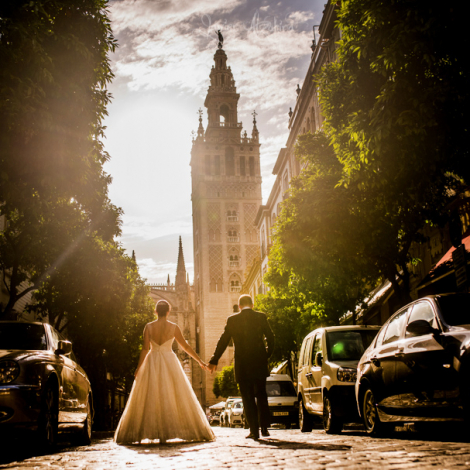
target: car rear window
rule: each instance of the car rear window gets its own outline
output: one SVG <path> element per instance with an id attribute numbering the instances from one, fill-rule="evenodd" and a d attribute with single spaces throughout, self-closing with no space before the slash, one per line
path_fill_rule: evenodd
<path id="1" fill-rule="evenodd" d="M 467 325 L 470 324 L 470 294 L 454 294 L 456 295 L 441 296 L 436 299 L 439 305 L 444 322 L 451 326 Z"/>
<path id="2" fill-rule="evenodd" d="M 377 330 L 358 330 L 352 331 L 344 330 L 342 331 L 336 331 L 328 332 L 326 336 L 328 352 L 328 358 L 330 361 L 351 360 L 359 360 L 365 351 L 371 343 L 377 334 Z"/>
<path id="3" fill-rule="evenodd" d="M 266 391 L 268 397 L 291 396 L 297 396 L 296 391 L 294 386 L 292 382 L 288 381 L 266 381 Z"/>
<path id="4" fill-rule="evenodd" d="M 44 326 L 25 323 L 0 323 L 0 349 L 13 350 L 47 350 L 47 345 L 46 336 Z"/>

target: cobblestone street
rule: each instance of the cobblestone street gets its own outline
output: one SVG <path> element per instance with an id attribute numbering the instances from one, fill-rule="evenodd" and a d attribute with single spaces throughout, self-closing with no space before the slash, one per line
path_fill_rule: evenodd
<path id="1" fill-rule="evenodd" d="M 470 443 L 456 440 L 444 440 L 446 432 L 437 430 L 440 438 L 408 432 L 398 432 L 387 438 L 370 438 L 361 431 L 347 431 L 335 436 L 329 436 L 322 430 L 315 430 L 311 433 L 302 434 L 297 430 L 271 430 L 271 436 L 257 442 L 245 439 L 247 431 L 242 429 L 214 428 L 217 438 L 214 443 L 192 444 L 170 443 L 166 445 L 117 446 L 110 437 L 98 434 L 90 447 L 70 447 L 63 443 L 54 454 L 42 455 L 27 455 L 24 450 L 8 456 L 3 449 L 0 461 L 0 469 L 107 469 L 139 469 L 174 468 L 180 469 L 259 468 L 291 469 L 356 468 L 366 469 L 439 468 L 470 468 Z"/>

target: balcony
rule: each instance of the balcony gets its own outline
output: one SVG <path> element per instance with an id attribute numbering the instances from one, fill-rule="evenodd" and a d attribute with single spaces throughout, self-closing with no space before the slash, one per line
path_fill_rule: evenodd
<path id="1" fill-rule="evenodd" d="M 233 292 L 240 292 L 241 290 L 241 286 L 234 286 L 230 288 L 230 291 Z"/>
<path id="2" fill-rule="evenodd" d="M 239 237 L 235 237 L 231 236 L 233 237 L 228 237 L 228 242 L 230 243 L 234 243 L 239 242 Z"/>
<path id="3" fill-rule="evenodd" d="M 229 266 L 232 267 L 238 267 L 239 265 L 239 261 L 229 261 Z"/>
<path id="4" fill-rule="evenodd" d="M 232 222 L 237 222 L 238 220 L 238 216 L 227 216 L 227 221 Z"/>
<path id="5" fill-rule="evenodd" d="M 215 127 L 234 128 L 240 128 L 240 130 L 243 126 L 242 123 L 223 122 L 224 121 L 220 122 L 212 122 L 210 125 L 210 127 Z"/>

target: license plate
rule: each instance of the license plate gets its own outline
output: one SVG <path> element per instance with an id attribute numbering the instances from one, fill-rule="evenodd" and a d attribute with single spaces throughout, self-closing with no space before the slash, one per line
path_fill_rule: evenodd
<path id="1" fill-rule="evenodd" d="M 273 416 L 288 416 L 289 414 L 289 412 L 273 412 Z"/>

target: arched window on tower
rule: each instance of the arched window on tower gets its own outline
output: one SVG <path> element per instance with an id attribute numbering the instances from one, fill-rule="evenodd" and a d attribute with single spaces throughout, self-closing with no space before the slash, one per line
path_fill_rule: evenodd
<path id="1" fill-rule="evenodd" d="M 225 125 L 228 125 L 229 119 L 229 109 L 228 105 L 224 104 L 220 107 L 220 113 L 219 122 L 221 123 L 225 123 Z"/>
<path id="2" fill-rule="evenodd" d="M 234 176 L 235 174 L 234 155 L 234 151 L 232 147 L 227 147 L 225 150 L 225 172 L 227 176 Z"/>
<path id="3" fill-rule="evenodd" d="M 245 162 L 245 158 L 244 156 L 240 156 L 240 175 L 242 176 L 246 176 L 246 169 Z"/>
<path id="4" fill-rule="evenodd" d="M 205 175 L 210 175 L 211 173 L 211 157 L 208 155 L 206 155 L 205 158 Z"/>
<path id="5" fill-rule="evenodd" d="M 239 242 L 239 238 L 238 235 L 237 230 L 234 229 L 230 229 L 228 232 L 228 242 L 232 243 L 237 242 Z"/>
<path id="6" fill-rule="evenodd" d="M 254 157 L 249 157 L 249 172 L 250 176 L 255 176 L 255 161 Z"/>
<path id="7" fill-rule="evenodd" d="M 229 286 L 230 292 L 240 292 L 241 290 L 241 281 L 239 276 L 235 273 L 233 273 L 230 277 L 229 282 Z"/>

